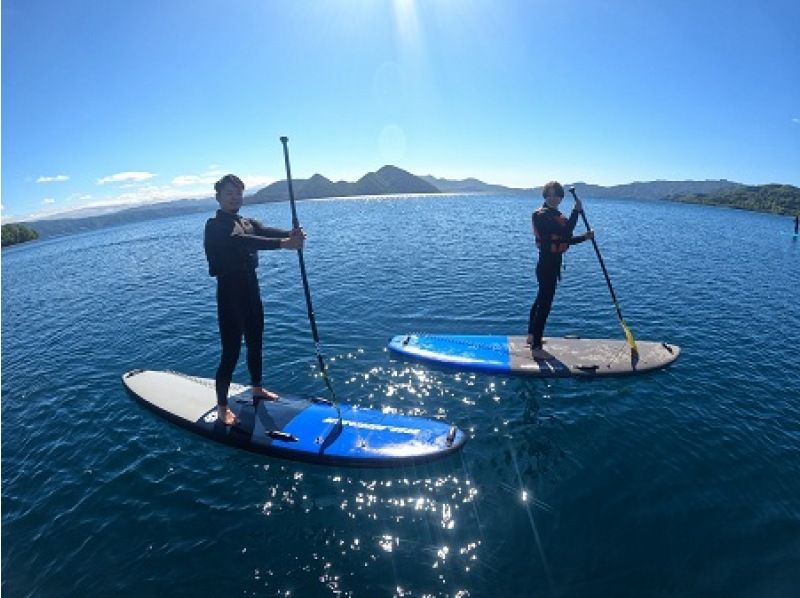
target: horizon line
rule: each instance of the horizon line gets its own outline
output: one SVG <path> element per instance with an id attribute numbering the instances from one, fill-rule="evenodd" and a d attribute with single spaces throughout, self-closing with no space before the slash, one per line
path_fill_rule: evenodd
<path id="1" fill-rule="evenodd" d="M 84 210 L 88 211 L 110 209 L 111 213 L 145 206 L 195 200 L 213 199 L 215 195 L 211 192 L 207 194 L 194 194 L 181 197 L 161 199 L 150 199 L 120 203 L 112 202 L 77 206 L 63 210 L 36 212 L 24 216 L 0 214 L 0 224 L 35 222 L 63 217 L 70 218 L 68 215 Z M 449 182 L 477 181 L 485 185 L 504 187 L 510 191 L 532 191 L 541 189 L 543 185 L 528 187 L 519 187 L 501 183 L 487 182 L 475 176 L 470 176 L 463 178 L 447 178 L 432 174 L 418 175 L 392 164 L 385 164 L 375 170 L 369 171 L 354 181 L 334 180 L 318 172 L 306 177 L 293 179 L 297 181 L 306 181 L 318 175 L 333 183 L 343 183 L 353 184 L 368 174 L 377 172 L 386 167 L 396 168 L 418 178 L 429 177 Z M 581 185 L 607 188 L 638 184 L 666 182 L 726 182 L 742 185 L 750 185 L 725 178 L 683 179 L 657 178 L 647 180 L 639 179 L 622 183 L 606 184 L 593 183 L 580 180 L 562 184 L 566 186 Z M 255 188 L 244 196 L 249 198 L 262 190 L 275 184 L 285 182 L 285 177 Z M 424 194 L 429 195 L 461 193 L 465 192 L 440 191 Z M 352 197 L 347 195 L 322 198 L 306 198 L 309 199 L 330 199 Z M 764 184 L 792 184 L 788 183 L 760 183 Z"/>

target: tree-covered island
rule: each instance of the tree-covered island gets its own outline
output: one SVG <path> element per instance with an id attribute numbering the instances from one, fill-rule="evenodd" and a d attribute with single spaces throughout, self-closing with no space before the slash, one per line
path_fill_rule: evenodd
<path id="1" fill-rule="evenodd" d="M 2 247 L 4 247 L 29 241 L 39 238 L 39 234 L 33 229 L 21 224 L 16 223 L 2 224 Z"/>
<path id="2" fill-rule="evenodd" d="M 800 188 L 791 185 L 775 184 L 753 186 L 739 185 L 707 193 L 696 193 L 673 195 L 666 199 L 680 202 L 697 203 L 794 216 L 800 214 Z"/>

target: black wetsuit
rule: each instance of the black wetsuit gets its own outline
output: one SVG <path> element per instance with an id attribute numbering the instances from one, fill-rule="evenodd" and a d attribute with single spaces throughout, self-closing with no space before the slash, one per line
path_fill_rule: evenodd
<path id="1" fill-rule="evenodd" d="M 208 220 L 205 227 L 204 246 L 209 265 L 209 274 L 217 278 L 217 304 L 222 353 L 216 376 L 216 392 L 219 405 L 227 405 L 227 396 L 233 373 L 240 354 L 242 336 L 244 336 L 247 348 L 247 363 L 252 386 L 262 386 L 262 344 L 264 317 L 256 271 L 258 263 L 257 250 L 280 249 L 280 239 L 290 236 L 290 231 L 266 227 L 254 220 L 218 210 L 216 216 Z"/>
<path id="2" fill-rule="evenodd" d="M 569 219 L 565 218 L 558 209 L 550 207 L 545 203 L 542 207 L 536 210 L 531 217 L 539 255 L 536 271 L 538 286 L 538 292 L 530 311 L 528 333 L 533 336 L 532 349 L 542 349 L 542 340 L 545 324 L 551 309 L 562 263 L 562 255 L 569 246 L 587 240 L 585 235 L 574 237 L 572 235 L 580 211 L 573 210 Z"/>

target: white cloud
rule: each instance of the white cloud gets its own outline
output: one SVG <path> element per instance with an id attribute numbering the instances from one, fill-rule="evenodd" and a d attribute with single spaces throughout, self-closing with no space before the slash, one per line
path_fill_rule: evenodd
<path id="1" fill-rule="evenodd" d="M 53 176 L 41 176 L 36 179 L 36 183 L 62 182 L 69 180 L 69 176 L 61 174 Z"/>
<path id="2" fill-rule="evenodd" d="M 130 191 L 126 191 L 112 196 L 98 197 L 90 201 L 82 201 L 80 208 L 136 205 L 149 204 L 182 199 L 209 197 L 213 194 L 213 190 L 210 192 L 206 189 L 192 191 L 167 185 L 160 186 L 152 185 L 146 185 Z"/>
<path id="3" fill-rule="evenodd" d="M 213 184 L 222 177 L 226 173 L 216 165 L 212 165 L 203 173 L 198 175 L 194 174 L 180 175 L 172 179 L 171 183 L 175 186 L 183 187 L 195 185 L 203 185 L 209 188 L 213 188 Z"/>
<path id="4" fill-rule="evenodd" d="M 128 171 L 118 173 L 98 179 L 96 184 L 101 185 L 109 183 L 130 182 L 142 182 L 158 176 L 154 173 L 139 171 Z"/>
<path id="5" fill-rule="evenodd" d="M 82 205 L 85 207 L 96 207 L 118 205 L 128 205 L 152 203 L 156 203 L 186 197 L 186 195 L 177 190 L 174 190 L 169 187 L 150 186 L 146 186 L 135 190 L 121 193 L 111 197 L 98 198 Z"/>
<path id="6" fill-rule="evenodd" d="M 122 172 L 98 179 L 97 184 L 115 183 L 113 186 L 92 194 L 76 192 L 54 205 L 50 202 L 38 213 L 29 215 L 25 218 L 32 220 L 43 217 L 50 217 L 90 208 L 121 208 L 185 199 L 211 198 L 214 194 L 213 184 L 228 172 L 215 165 L 195 174 L 187 174 L 176 176 L 163 185 L 157 185 L 146 181 L 158 175 L 147 172 Z M 275 178 L 260 174 L 240 175 L 247 188 L 247 193 L 252 193 L 261 187 L 273 182 Z"/>
<path id="7" fill-rule="evenodd" d="M 79 193 L 74 193 L 67 197 L 66 202 L 72 203 L 73 202 L 84 202 L 89 200 L 93 197 L 91 194 Z"/>
<path id="8" fill-rule="evenodd" d="M 174 200 L 208 197 L 212 195 L 206 191 L 198 193 L 190 193 L 182 189 L 177 189 L 167 186 L 142 186 L 132 191 L 106 196 L 95 196 L 87 194 L 73 194 L 66 201 L 54 206 L 50 205 L 37 212 L 29 214 L 23 217 L 13 217 L 18 220 L 35 220 L 47 217 L 66 216 L 77 211 L 92 208 L 114 208 L 119 209 Z"/>
<path id="9" fill-rule="evenodd" d="M 172 179 L 171 184 L 175 186 L 182 187 L 197 185 L 205 185 L 211 188 L 219 177 L 206 175 L 181 175 Z"/>
<path id="10" fill-rule="evenodd" d="M 226 174 L 224 171 L 214 171 L 212 172 L 207 172 L 201 175 L 184 175 L 178 176 L 172 179 L 171 184 L 176 187 L 182 187 L 201 186 L 207 190 L 209 194 L 213 194 L 213 186 L 220 178 Z M 256 175 L 241 175 L 240 177 L 245 184 L 246 190 L 253 190 L 257 188 L 262 187 L 274 182 L 275 178 L 264 175 L 254 174 Z"/>
<path id="11" fill-rule="evenodd" d="M 800 124 L 800 118 L 796 117 L 795 117 L 791 119 L 793 123 L 798 124 Z"/>
<path id="12" fill-rule="evenodd" d="M 42 204 L 47 205 L 53 204 L 57 201 L 53 198 L 45 198 L 42 200 Z"/>
<path id="13" fill-rule="evenodd" d="M 247 189 L 251 191 L 257 188 L 266 186 L 276 181 L 274 178 L 263 175 L 245 175 L 241 177 Z"/>

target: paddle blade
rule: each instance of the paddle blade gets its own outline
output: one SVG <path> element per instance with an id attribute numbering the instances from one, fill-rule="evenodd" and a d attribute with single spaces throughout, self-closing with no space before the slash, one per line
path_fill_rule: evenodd
<path id="1" fill-rule="evenodd" d="M 638 354 L 638 349 L 635 340 L 631 331 L 623 320 L 621 320 L 621 323 L 627 342 L 631 349 L 631 351 Z"/>

